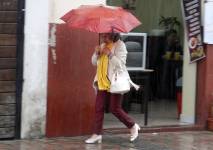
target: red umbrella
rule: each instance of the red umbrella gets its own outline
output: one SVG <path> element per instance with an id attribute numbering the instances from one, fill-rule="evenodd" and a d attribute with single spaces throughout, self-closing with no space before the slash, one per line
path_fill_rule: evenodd
<path id="1" fill-rule="evenodd" d="M 67 23 L 69 27 L 79 28 L 88 30 L 88 31 L 100 33 L 105 33 L 112 32 L 112 28 L 114 32 L 128 32 L 137 26 L 141 24 L 141 22 L 134 16 L 129 12 L 120 7 L 116 7 L 99 5 L 83 5 L 78 8 L 70 11 L 62 17 L 60 18 Z"/>

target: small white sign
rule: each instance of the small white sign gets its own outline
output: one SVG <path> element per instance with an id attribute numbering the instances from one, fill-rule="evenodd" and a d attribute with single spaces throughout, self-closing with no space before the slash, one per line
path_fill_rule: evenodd
<path id="1" fill-rule="evenodd" d="M 213 44 L 213 0 L 208 0 L 205 2 L 204 15 L 204 42 L 208 44 Z"/>

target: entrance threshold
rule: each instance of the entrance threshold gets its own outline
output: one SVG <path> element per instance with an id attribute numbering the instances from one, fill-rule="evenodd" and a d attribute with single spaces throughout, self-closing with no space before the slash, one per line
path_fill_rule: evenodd
<path id="1" fill-rule="evenodd" d="M 149 133 L 166 132 L 174 132 L 191 131 L 202 131 L 206 130 L 205 127 L 204 127 L 200 125 L 172 125 L 168 126 L 159 126 L 145 127 L 141 127 L 140 133 Z M 129 129 L 125 128 L 106 128 L 108 129 L 104 129 L 104 133 L 116 134 L 129 133 Z"/>

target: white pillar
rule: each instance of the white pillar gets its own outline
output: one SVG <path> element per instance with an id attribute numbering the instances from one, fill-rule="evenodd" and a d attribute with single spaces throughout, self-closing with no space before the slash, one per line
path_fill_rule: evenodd
<path id="1" fill-rule="evenodd" d="M 182 105 L 182 112 L 181 116 L 180 121 L 184 123 L 194 124 L 195 122 L 195 114 L 196 96 L 196 80 L 197 66 L 196 62 L 190 64 L 190 59 L 188 47 L 187 42 L 186 32 L 185 31 L 184 42 L 184 52 L 183 71 L 183 87 L 182 91 L 183 96 Z"/>
<path id="2" fill-rule="evenodd" d="M 41 137 L 41 136 L 45 135 L 46 112 L 47 94 L 47 77 L 48 55 L 48 16 L 49 18 L 48 1 L 50 0 L 26 0 L 25 25 L 25 30 L 24 37 L 25 35 L 24 46 L 24 71 L 23 75 L 24 77 L 22 99 L 22 103 L 21 126 L 21 138 Z"/>

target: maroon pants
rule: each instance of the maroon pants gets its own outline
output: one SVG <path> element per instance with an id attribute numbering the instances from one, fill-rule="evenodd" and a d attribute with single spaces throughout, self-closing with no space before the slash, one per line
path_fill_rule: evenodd
<path id="1" fill-rule="evenodd" d="M 100 135 L 98 134 L 102 134 L 103 121 L 104 117 L 104 109 L 105 111 L 104 105 L 106 101 L 109 101 L 109 109 L 112 114 L 113 114 L 123 123 L 129 128 L 131 128 L 135 123 L 123 110 L 121 106 L 122 98 L 123 96 L 120 94 L 116 94 L 110 93 L 106 91 L 98 91 L 97 94 L 96 98 L 95 115 L 94 129 L 94 133 Z"/>

